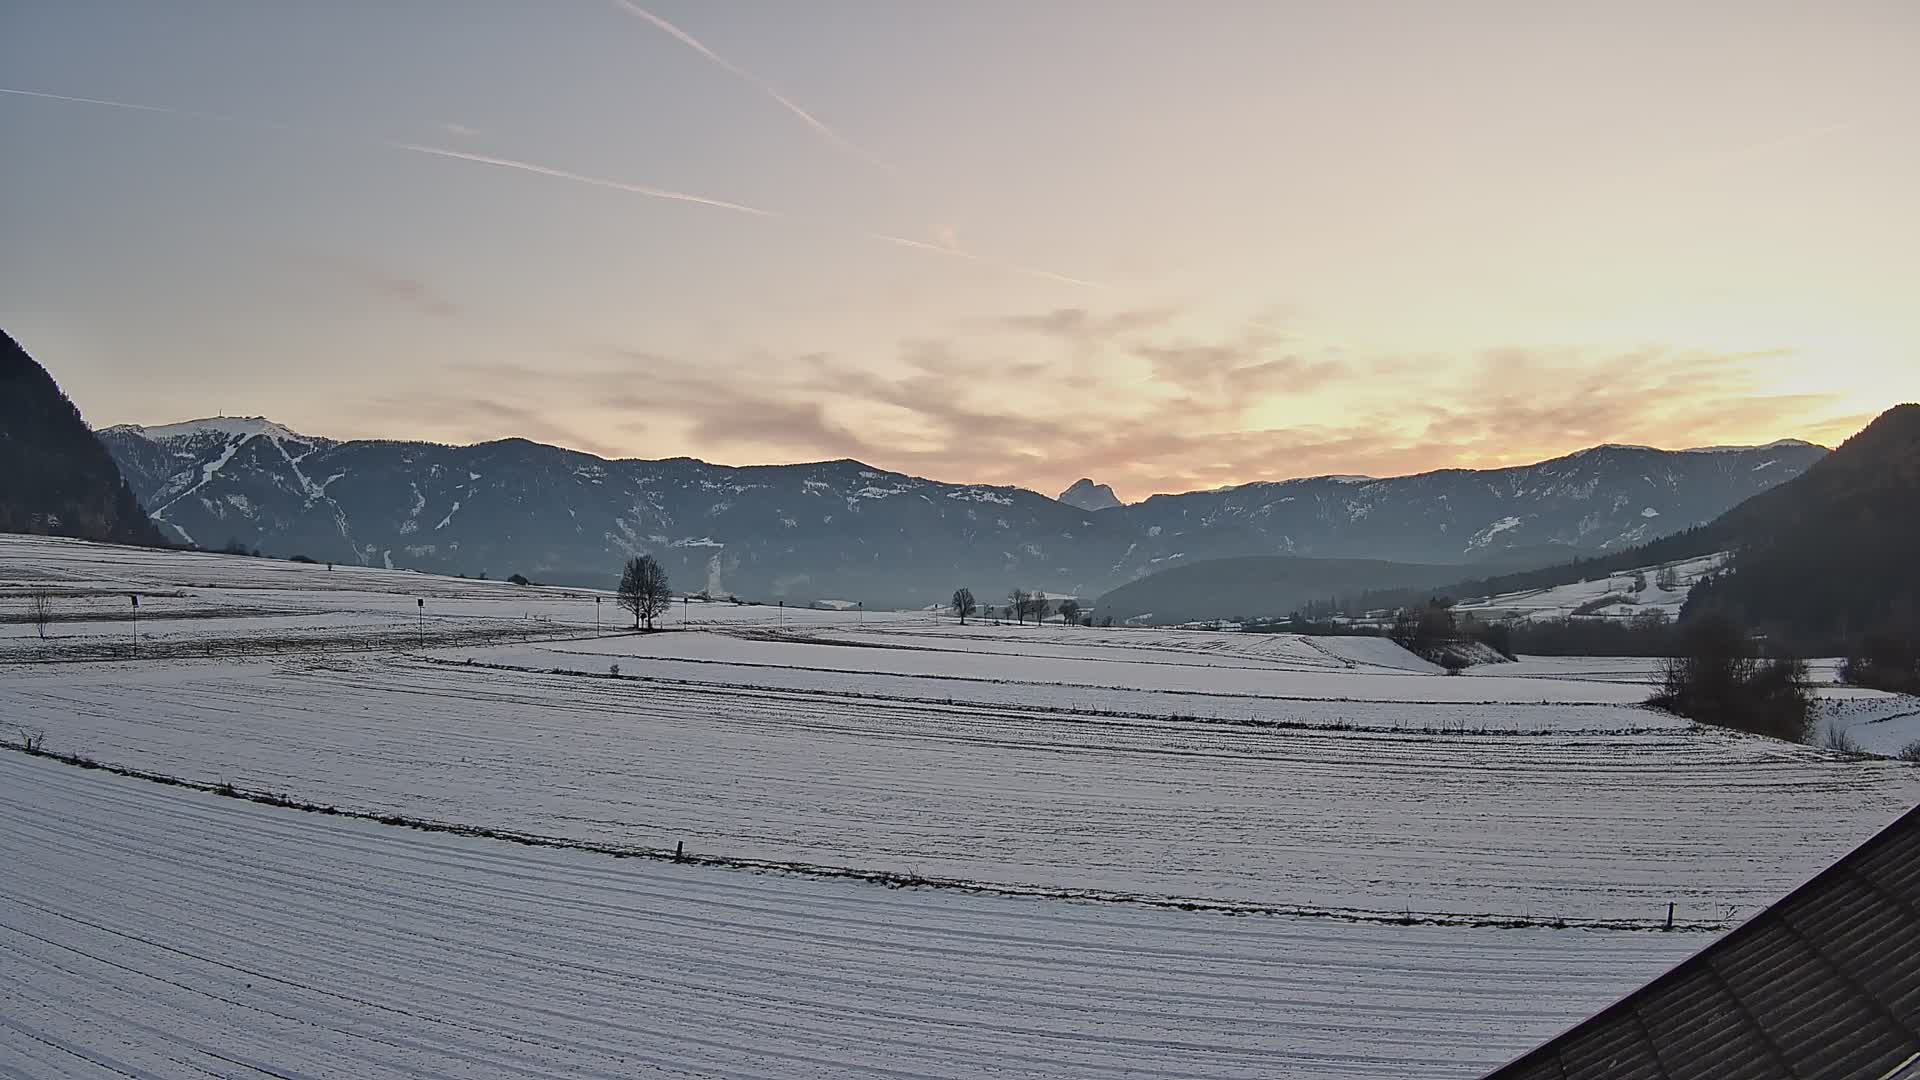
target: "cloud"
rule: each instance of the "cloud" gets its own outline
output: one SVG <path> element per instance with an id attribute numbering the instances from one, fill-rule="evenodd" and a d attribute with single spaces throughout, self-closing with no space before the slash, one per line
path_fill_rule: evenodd
<path id="1" fill-rule="evenodd" d="M 478 129 L 456 122 L 450 122 L 442 125 L 442 130 L 447 134 L 457 138 L 472 138 L 482 134 Z"/>
<path id="2" fill-rule="evenodd" d="M 1259 350 L 1242 345 L 1189 345 L 1185 346 L 1144 346 L 1136 351 L 1151 362 L 1155 380 L 1222 407 L 1281 391 L 1308 392 L 1338 377 L 1344 369 L 1335 361 L 1311 361 L 1295 355 L 1259 360 Z"/>
<path id="3" fill-rule="evenodd" d="M 1857 419 L 1832 415 L 1836 397 L 1770 393 L 1766 370 L 1778 357 L 1664 349 L 1498 348 L 1458 357 L 1328 356 L 1298 350 L 1256 330 L 1207 339 L 1170 339 L 1158 312 L 1063 310 L 979 321 L 972 335 L 905 342 L 882 362 L 827 353 L 682 358 L 625 348 L 599 348 L 568 362 L 470 367 L 454 383 L 498 387 L 463 422 L 492 433 L 529 433 L 496 403 L 514 400 L 532 423 L 595 433 L 609 443 L 644 424 L 647 445 L 624 445 L 627 454 L 654 457 L 688 454 L 722 462 L 763 463 L 850 457 L 884 468 L 955 481 L 1017 484 L 1052 494 L 1082 475 L 1112 484 L 1126 497 L 1330 473 L 1392 475 L 1446 468 L 1523 464 L 1609 441 L 1674 446 L 1767 441 L 1780 436 L 1855 430 Z M 455 423 L 470 395 L 415 405 Z M 1010 328 L 1052 344 L 1008 354 L 999 346 Z M 1075 369 L 1089 342 L 1102 371 L 1089 382 Z M 576 435 L 567 445 L 594 448 Z"/>
<path id="4" fill-rule="evenodd" d="M 1084 342 L 1105 342 L 1165 325 L 1176 313 L 1175 308 L 1163 307 L 1123 310 L 1101 316 L 1084 307 L 1062 307 L 1039 313 L 1022 313 L 995 319 L 992 323 L 1007 329 Z"/>
<path id="5" fill-rule="evenodd" d="M 377 437 L 433 440 L 462 445 L 508 438 L 523 438 L 609 458 L 622 456 L 618 447 L 601 441 L 577 427 L 553 420 L 549 410 L 483 394 L 421 390 L 378 395 L 363 402 L 357 432 L 353 424 L 341 429 L 341 437 Z"/>
<path id="6" fill-rule="evenodd" d="M 392 272 L 364 259 L 333 255 L 301 255 L 293 257 L 294 264 L 317 270 L 366 293 L 436 318 L 454 318 L 462 312 L 460 307 L 442 295 L 421 278 Z"/>

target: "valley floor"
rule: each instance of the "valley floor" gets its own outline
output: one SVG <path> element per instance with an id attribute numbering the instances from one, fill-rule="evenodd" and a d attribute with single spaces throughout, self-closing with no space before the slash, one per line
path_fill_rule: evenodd
<path id="1" fill-rule="evenodd" d="M 957 624 L 925 615 L 679 605 L 655 635 L 614 634 L 615 610 L 590 592 L 0 537 L 0 729 L 61 753 L 197 788 L 0 751 L 0 1076 L 635 1076 L 1474 1076 L 1617 998 L 1793 888 L 1920 800 L 1920 768 L 1698 728 L 1640 707 L 1653 671 L 1643 660 L 1529 660 L 1452 679 L 1382 640 Z M 1895 731 L 1901 700 L 1826 687 L 1832 722 Z M 226 789 L 452 829 L 434 832 L 220 796 Z M 52 589 L 59 617 L 43 639 L 14 598 Z M 121 606 L 142 595 L 138 642 Z"/>
<path id="2" fill-rule="evenodd" d="M 42 1079 L 103 1076 L 610 1077 L 657 1075 L 752 1077 L 1474 1076 L 1704 945 L 1702 935 L 1355 925 L 877 887 L 531 848 L 277 809 L 0 753 L 0 866 L 0 1073 Z"/>

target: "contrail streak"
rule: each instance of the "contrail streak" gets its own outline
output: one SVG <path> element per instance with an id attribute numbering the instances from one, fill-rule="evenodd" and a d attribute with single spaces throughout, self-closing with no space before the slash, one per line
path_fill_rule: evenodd
<path id="1" fill-rule="evenodd" d="M 757 89 L 798 118 L 817 133 L 843 150 L 887 172 L 898 172 L 893 165 L 847 139 L 830 126 L 780 92 L 769 83 L 718 54 L 696 38 L 669 21 L 628 0 L 612 0 L 616 7 L 644 20 L 673 37 L 732 75 Z"/>
<path id="2" fill-rule="evenodd" d="M 977 254 L 955 248 L 833 222 L 772 211 L 732 201 L 568 171 L 533 162 L 393 140 L 353 138 L 354 143 L 511 170 L 658 199 L 698 205 L 763 218 L 785 220 L 853 233 L 863 238 L 967 261 L 975 264 L 1080 287 L 1105 288 L 1101 283 Z M 271 121 L 250 121 L 222 115 L 162 106 L 0 87 L 0 94 L 194 118 L 288 133 L 304 138 L 309 134 Z"/>
<path id="3" fill-rule="evenodd" d="M 80 97 L 0 87 L 0 92 L 19 96 L 72 103 L 80 103 L 117 108 L 177 115 L 187 115 L 180 110 L 168 107 L 132 103 L 111 100 Z"/>
<path id="4" fill-rule="evenodd" d="M 871 239 L 913 249 L 936 253 L 1007 271 L 1082 287 L 1101 289 L 1108 288 L 1105 284 L 1044 269 L 1005 261 L 955 248 L 884 233 L 863 230 L 861 234 Z"/>
<path id="5" fill-rule="evenodd" d="M 507 168 L 574 182 L 633 193 L 654 198 L 691 203 L 762 217 L 780 217 L 773 212 L 729 201 L 683 192 L 586 175 L 519 160 L 489 156 L 424 145 L 396 142 L 382 142 L 384 146 L 405 151 Z"/>

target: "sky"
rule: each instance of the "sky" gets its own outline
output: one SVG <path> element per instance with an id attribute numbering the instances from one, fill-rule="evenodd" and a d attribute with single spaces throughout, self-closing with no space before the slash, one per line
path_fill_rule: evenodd
<path id="1" fill-rule="evenodd" d="M 350 0 L 321 4 L 212 0 L 10 0 L 0 7 L 0 324 L 50 369 L 96 426 L 261 414 L 309 434 L 469 442 L 517 435 L 605 455 L 745 464 L 847 458 L 938 479 L 1059 490 L 1084 475 L 1126 497 L 1324 473 L 1377 475 L 1530 462 L 1606 441 L 1676 447 L 1808 438 L 1831 445 L 1920 388 L 1920 5 L 1887 3 L 1326 3 L 1085 0 Z"/>

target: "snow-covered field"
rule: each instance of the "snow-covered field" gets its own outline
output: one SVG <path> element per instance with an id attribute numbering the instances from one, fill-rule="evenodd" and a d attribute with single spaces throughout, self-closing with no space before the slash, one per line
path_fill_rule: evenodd
<path id="1" fill-rule="evenodd" d="M 236 1062 L 320 1075 L 864 1075 L 1473 1076 L 1626 991 L 1804 880 L 1920 799 L 1920 769 L 1689 726 L 1641 707 L 1654 665 L 1634 660 L 1534 660 L 1451 679 L 1381 639 L 958 624 L 928 615 L 677 605 L 660 635 L 610 633 L 620 614 L 587 592 L 0 537 L 0 732 L 43 732 L 47 749 L 134 770 L 338 807 L 590 846 L 593 852 L 436 834 L 286 810 L 0 752 L 0 900 L 1 1074 L 82 1075 L 98 1059 L 133 1075 L 224 1075 Z M 1877 697 L 1831 691 L 1860 727 L 1911 728 Z M 32 588 L 58 592 L 47 641 L 19 613 Z M 129 591 L 141 592 L 140 650 L 108 647 L 132 627 L 114 617 Z M 667 852 L 682 842 L 705 866 L 610 856 Z M 925 883 L 891 890 L 847 875 Z M 1683 930 L 1658 933 L 1671 902 Z"/>
<path id="2" fill-rule="evenodd" d="M 44 1079 L 105 1076 L 556 1077 L 710 1076 L 731 1077 L 1474 1077 L 1693 952 L 1703 935 L 1388 926 L 1224 915 L 872 886 L 631 860 L 426 833 L 270 808 L 0 753 L 0 1033 L 0 1073 Z"/>
<path id="3" fill-rule="evenodd" d="M 1844 696 L 1833 696 L 1822 699 L 1821 738 L 1829 731 L 1839 731 L 1862 752 L 1892 757 L 1920 746 L 1920 696 L 1864 691 Z"/>

